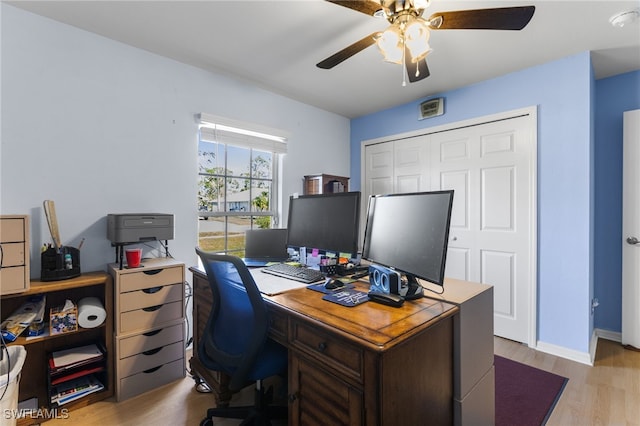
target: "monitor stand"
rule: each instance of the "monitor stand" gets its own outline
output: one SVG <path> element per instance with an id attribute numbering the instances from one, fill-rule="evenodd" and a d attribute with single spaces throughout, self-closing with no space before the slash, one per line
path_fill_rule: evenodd
<path id="1" fill-rule="evenodd" d="M 424 296 L 424 290 L 417 280 L 416 277 L 410 274 L 406 274 L 407 284 L 408 287 L 406 295 L 402 296 L 407 300 L 411 300 L 418 299 Z"/>

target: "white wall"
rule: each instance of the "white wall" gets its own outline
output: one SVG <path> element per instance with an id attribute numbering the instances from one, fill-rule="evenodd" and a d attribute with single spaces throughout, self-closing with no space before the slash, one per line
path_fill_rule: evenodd
<path id="1" fill-rule="evenodd" d="M 3 3 L 1 7 L 1 77 L 0 214 L 31 214 L 31 277 L 40 278 L 40 246 L 51 241 L 42 206 L 43 199 L 55 200 L 63 244 L 76 246 L 82 238 L 86 238 L 81 253 L 82 271 L 103 270 L 116 256 L 106 237 L 106 217 L 107 213 L 146 212 L 174 213 L 175 217 L 175 239 L 169 242 L 170 254 L 189 265 L 196 263 L 194 247 L 197 243 L 196 193 L 197 189 L 197 128 L 193 114 L 204 112 L 284 130 L 291 135 L 283 169 L 283 196 L 302 191 L 303 175 L 322 172 L 343 175 L 349 174 L 349 120 L 235 80 L 198 69 L 26 12 Z"/>

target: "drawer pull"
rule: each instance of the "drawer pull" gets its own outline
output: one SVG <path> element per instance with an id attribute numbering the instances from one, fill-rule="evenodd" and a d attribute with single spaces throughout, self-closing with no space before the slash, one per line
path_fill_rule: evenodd
<path id="1" fill-rule="evenodd" d="M 292 403 L 296 401 L 297 397 L 295 393 L 291 393 L 293 394 L 289 394 L 288 399 L 290 403 Z"/>
<path id="2" fill-rule="evenodd" d="M 164 287 L 162 286 L 159 286 L 155 287 L 144 289 L 142 291 L 147 294 L 152 294 L 156 293 L 162 289 Z"/>
<path id="3" fill-rule="evenodd" d="M 327 346 L 326 342 L 322 342 L 318 344 L 318 349 L 320 352 L 324 352 L 326 350 Z"/>
<path id="4" fill-rule="evenodd" d="M 160 369 L 164 365 L 162 365 L 146 370 L 144 370 L 143 373 L 148 374 L 152 373 Z"/>
<path id="5" fill-rule="evenodd" d="M 151 312 L 155 311 L 159 309 L 164 305 L 162 304 L 158 305 L 144 308 L 142 310 L 146 312 Z"/>
<path id="6" fill-rule="evenodd" d="M 142 354 L 147 355 L 147 356 L 156 354 L 159 352 L 164 348 L 162 347 L 158 347 L 160 348 L 157 348 L 149 350 L 142 352 Z"/>
<path id="7" fill-rule="evenodd" d="M 159 330 L 150 331 L 150 332 L 143 333 L 144 336 L 148 337 L 156 335 L 162 331 L 163 331 L 163 329 L 159 329 Z"/>
<path id="8" fill-rule="evenodd" d="M 147 270 L 143 271 L 144 274 L 149 275 L 155 275 L 161 272 L 163 270 L 161 269 L 155 269 L 153 270 Z"/>

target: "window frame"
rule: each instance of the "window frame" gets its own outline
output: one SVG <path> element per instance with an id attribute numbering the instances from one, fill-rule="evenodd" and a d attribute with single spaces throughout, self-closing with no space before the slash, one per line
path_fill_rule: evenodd
<path id="1" fill-rule="evenodd" d="M 229 217 L 249 217 L 249 229 L 257 228 L 255 219 L 261 217 L 270 217 L 270 227 L 275 228 L 281 223 L 281 212 L 279 206 L 279 200 L 281 189 L 280 169 L 286 149 L 286 138 L 283 132 L 236 121 L 232 121 L 209 115 L 199 114 L 198 146 L 203 142 L 214 143 L 223 148 L 224 160 L 221 173 L 206 173 L 201 170 L 199 160 L 201 152 L 198 148 L 197 218 L 222 218 L 224 237 L 224 249 L 217 251 L 230 254 L 236 254 L 242 251 L 244 246 L 240 249 L 229 247 Z M 202 185 L 202 177 L 211 177 L 224 179 L 224 203 L 222 211 L 213 211 L 201 210 L 202 205 L 199 198 Z M 249 208 L 245 211 L 230 211 L 226 201 L 230 194 L 227 184 L 229 179 L 246 180 L 249 193 Z M 249 169 L 248 176 L 242 176 L 228 173 L 229 147 L 233 147 L 248 150 L 248 161 Z M 271 157 L 271 170 L 269 178 L 257 177 L 253 175 L 251 167 L 259 152 L 269 153 Z M 267 182 L 269 186 L 269 209 L 265 211 L 252 210 L 251 202 L 260 188 L 254 186 L 258 182 Z M 198 235 L 198 246 L 200 243 L 200 229 Z"/>

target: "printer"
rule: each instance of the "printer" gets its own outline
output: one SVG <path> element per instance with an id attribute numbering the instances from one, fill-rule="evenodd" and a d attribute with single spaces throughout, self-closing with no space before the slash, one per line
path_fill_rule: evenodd
<path id="1" fill-rule="evenodd" d="M 174 214 L 152 213 L 129 213 L 127 214 L 107 214 L 107 237 L 113 245 L 121 245 L 142 242 L 160 240 L 172 240 L 174 237 Z"/>

